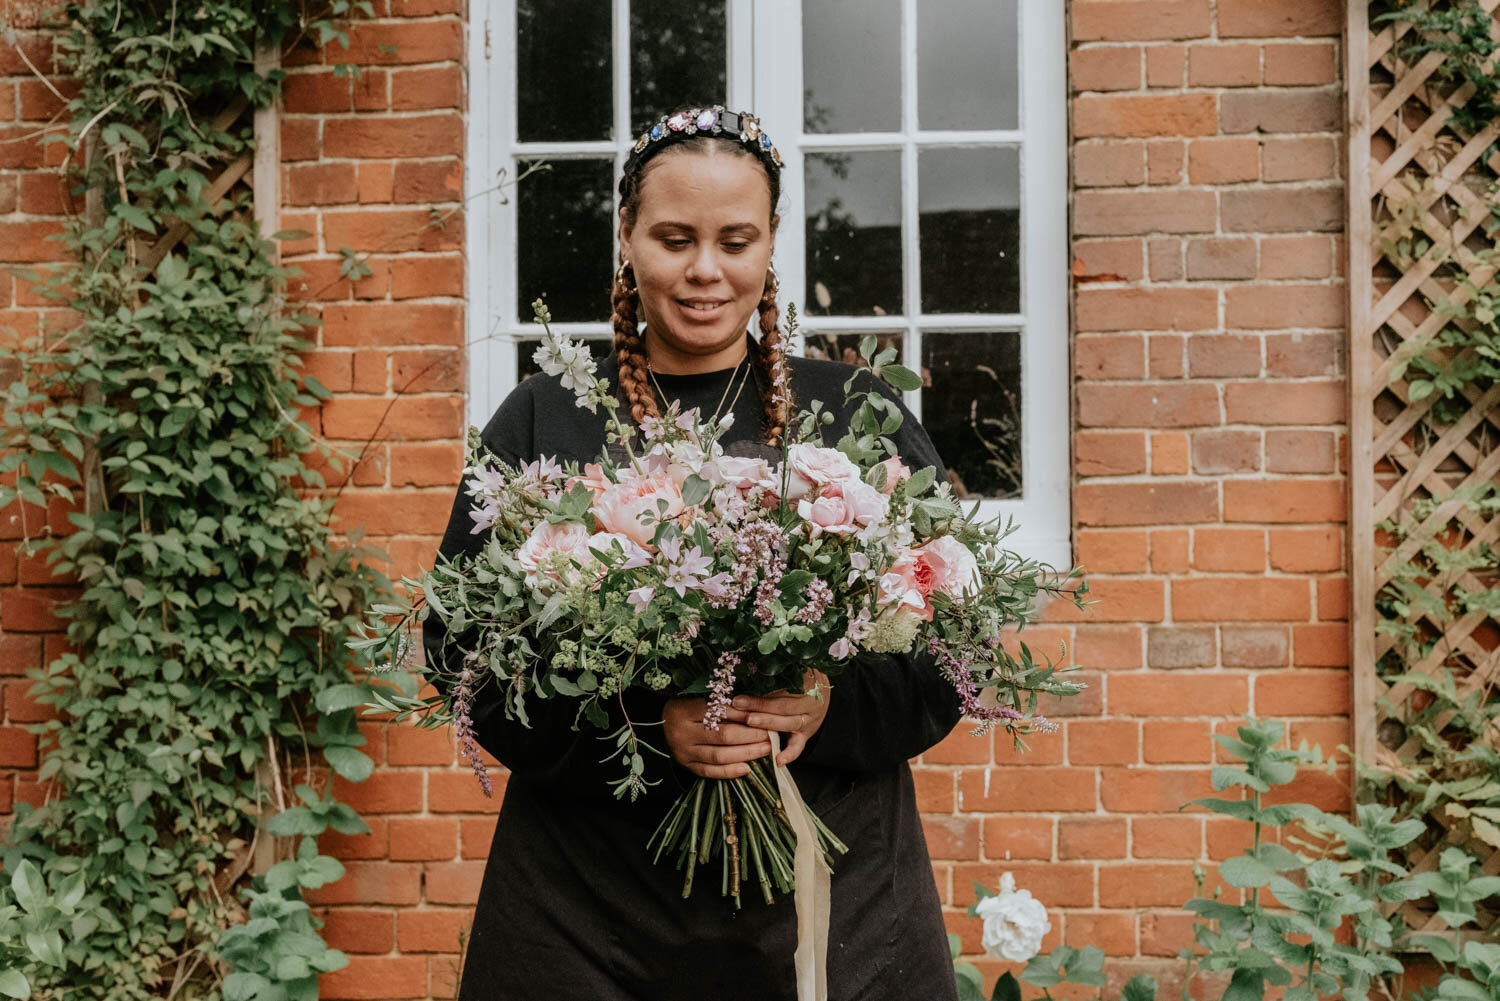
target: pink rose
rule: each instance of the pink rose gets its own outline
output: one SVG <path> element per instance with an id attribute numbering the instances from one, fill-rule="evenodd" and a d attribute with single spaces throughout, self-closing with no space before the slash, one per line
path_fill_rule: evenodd
<path id="1" fill-rule="evenodd" d="M 933 572 L 933 589 L 953 598 L 977 594 L 981 585 L 977 561 L 972 552 L 954 537 L 945 535 L 934 539 L 918 548 L 917 552 L 921 553 Z"/>
<path id="2" fill-rule="evenodd" d="M 570 491 L 576 485 L 581 483 L 591 491 L 596 498 L 613 484 L 605 474 L 601 466 L 596 463 L 587 463 L 583 469 L 583 476 L 570 479 L 565 490 Z"/>
<path id="3" fill-rule="evenodd" d="M 624 556 L 616 569 L 632 569 L 647 565 L 650 561 L 650 554 L 632 539 L 620 533 L 597 532 L 588 538 L 589 550 L 608 555 L 616 544 Z"/>
<path id="4" fill-rule="evenodd" d="M 884 494 L 862 481 L 853 480 L 837 484 L 829 488 L 829 493 L 841 497 L 848 506 L 851 518 L 861 527 L 868 527 L 883 521 L 889 514 L 889 501 Z"/>
<path id="5" fill-rule="evenodd" d="M 811 500 L 804 498 L 796 503 L 798 515 L 808 524 L 810 538 L 816 538 L 824 532 L 836 535 L 846 535 L 855 532 L 858 527 L 855 523 L 848 504 L 839 496 L 822 496 Z"/>
<path id="6" fill-rule="evenodd" d="M 718 458 L 714 463 L 725 483 L 734 487 L 743 493 L 755 490 L 765 490 L 774 491 L 779 487 L 778 478 L 765 459 L 726 455 Z"/>
<path id="7" fill-rule="evenodd" d="M 880 488 L 882 493 L 889 495 L 898 483 L 911 477 L 911 471 L 902 461 L 899 457 L 891 456 L 880 463 L 874 468 L 883 468 L 886 472 L 884 485 Z"/>
<path id="8" fill-rule="evenodd" d="M 603 530 L 622 534 L 641 546 L 650 545 L 658 521 L 678 517 L 684 510 L 680 484 L 666 468 L 644 475 L 631 477 L 609 487 L 596 498 L 592 510 Z M 659 514 L 659 502 L 665 502 L 665 514 Z M 643 523 L 642 515 L 648 516 Z"/>
<path id="9" fill-rule="evenodd" d="M 852 480 L 859 481 L 860 475 L 858 467 L 841 452 L 834 449 L 803 443 L 789 446 L 787 461 L 790 469 L 788 493 L 789 499 L 800 499 L 808 494 L 821 492 L 824 487 Z"/>
<path id="10" fill-rule="evenodd" d="M 916 611 L 922 620 L 931 621 L 934 611 L 928 599 L 934 585 L 935 575 L 934 569 L 920 550 L 911 550 L 908 555 L 900 559 L 881 576 L 879 583 L 879 604 L 883 607 L 907 607 Z"/>
<path id="11" fill-rule="evenodd" d="M 584 525 L 574 522 L 554 523 L 542 521 L 517 551 L 516 558 L 525 570 L 528 584 L 535 587 L 543 575 L 547 579 L 560 582 L 564 579 L 554 570 L 541 570 L 542 564 L 555 554 L 561 553 L 580 565 L 585 565 L 595 562 L 588 549 L 589 534 Z"/>

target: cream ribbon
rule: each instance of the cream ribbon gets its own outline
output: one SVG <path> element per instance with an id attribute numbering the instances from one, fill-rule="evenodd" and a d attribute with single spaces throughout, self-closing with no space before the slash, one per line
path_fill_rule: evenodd
<path id="1" fill-rule="evenodd" d="M 831 871 L 818 847 L 816 836 L 808 819 L 807 810 L 796 785 L 786 766 L 775 762 L 781 752 L 779 732 L 769 731 L 773 765 L 783 806 L 797 839 L 794 860 L 795 887 L 794 898 L 798 922 L 798 942 L 795 953 L 795 965 L 798 1001 L 827 1001 L 826 977 L 830 907 Z"/>

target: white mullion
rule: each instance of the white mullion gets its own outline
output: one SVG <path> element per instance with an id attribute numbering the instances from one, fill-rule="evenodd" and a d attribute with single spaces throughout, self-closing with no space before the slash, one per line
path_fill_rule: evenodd
<path id="1" fill-rule="evenodd" d="M 855 316 L 839 315 L 827 316 L 822 314 L 803 318 L 803 324 L 820 332 L 839 333 L 873 331 L 885 332 L 904 331 L 908 324 L 906 317 L 886 315 Z"/>
<path id="2" fill-rule="evenodd" d="M 921 314 L 919 225 L 918 149 L 911 139 L 918 126 L 916 0 L 902 0 L 901 58 L 902 88 L 902 179 L 903 315 L 912 320 Z M 912 321 L 904 338 L 903 362 L 912 370 L 921 371 L 921 328 Z M 921 419 L 921 392 L 919 388 L 903 394 L 907 406 Z"/>
<path id="3" fill-rule="evenodd" d="M 610 156 L 614 155 L 618 148 L 618 142 L 611 140 L 602 141 L 546 141 L 516 142 L 512 144 L 512 151 L 515 156 L 523 158 L 557 157 L 566 158 L 576 158 Z"/>
<path id="4" fill-rule="evenodd" d="M 634 139 L 630 117 L 630 0 L 615 0 L 613 23 L 614 141 L 608 148 L 613 166 L 611 180 L 622 174 L 625 157 Z M 617 186 L 611 183 L 611 230 L 612 262 L 618 260 L 618 226 L 613 223 L 618 218 L 619 200 Z"/>
<path id="5" fill-rule="evenodd" d="M 805 209 L 803 136 L 802 55 L 802 21 L 800 0 L 754 0 L 753 52 L 767 55 L 755 61 L 753 113 L 758 115 L 783 159 L 779 232 L 774 260 L 781 289 L 780 299 L 783 309 L 788 302 L 804 305 L 806 289 Z M 792 349 L 799 354 L 804 351 L 804 342 L 799 332 Z"/>
<path id="6" fill-rule="evenodd" d="M 955 333 L 1003 331 L 1020 331 L 1025 325 L 1025 317 L 1020 314 L 978 314 L 970 313 L 958 314 L 925 313 L 920 315 L 917 321 L 922 328 L 929 332 Z"/>
<path id="7" fill-rule="evenodd" d="M 971 130 L 925 131 L 913 128 L 903 132 L 817 133 L 809 136 L 804 143 L 804 149 L 811 151 L 838 151 L 850 148 L 896 149 L 909 140 L 925 146 L 953 147 L 1019 145 L 1025 139 L 1021 130 Z"/>

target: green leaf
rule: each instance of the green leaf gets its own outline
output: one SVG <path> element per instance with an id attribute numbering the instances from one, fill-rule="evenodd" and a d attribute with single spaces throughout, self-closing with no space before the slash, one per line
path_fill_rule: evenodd
<path id="1" fill-rule="evenodd" d="M 1265 976 L 1257 969 L 1236 968 L 1221 1000 L 1222 1001 L 1262 1001 L 1265 991 Z"/>
<path id="2" fill-rule="evenodd" d="M 327 825 L 306 807 L 292 807 L 274 816 L 267 822 L 266 829 L 273 835 L 280 837 L 303 836 L 315 836 L 321 834 Z"/>
<path id="3" fill-rule="evenodd" d="M 1022 997 L 1020 984 L 1012 973 L 1007 972 L 998 977 L 990 1001 L 1021 1001 Z"/>
<path id="4" fill-rule="evenodd" d="M 923 384 L 921 376 L 909 369 L 897 364 L 890 364 L 882 367 L 879 371 L 879 376 L 895 388 L 902 391 L 911 391 L 921 389 Z"/>
<path id="5" fill-rule="evenodd" d="M 330 714 L 363 706 L 370 700 L 372 690 L 369 684 L 340 683 L 329 687 L 319 692 L 316 699 L 317 708 L 321 713 Z"/>
<path id="6" fill-rule="evenodd" d="M 683 503 L 689 507 L 697 506 L 707 498 L 711 490 L 711 484 L 704 478 L 696 474 L 691 474 L 684 480 L 681 490 Z"/>
<path id="7" fill-rule="evenodd" d="M 324 748 L 324 756 L 333 770 L 348 781 L 361 782 L 367 779 L 373 772 L 374 763 L 369 756 L 352 747 L 342 746 L 329 746 Z"/>
<path id="8" fill-rule="evenodd" d="M 27 858 L 19 864 L 11 878 L 10 885 L 17 902 L 28 913 L 35 914 L 45 905 L 47 893 L 45 881 L 34 863 Z"/>
<path id="9" fill-rule="evenodd" d="M 1155 1001 L 1158 989 L 1158 985 L 1154 978 L 1147 974 L 1139 974 L 1126 983 L 1122 990 L 1121 1001 Z"/>
<path id="10" fill-rule="evenodd" d="M 0 993 L 10 998 L 23 999 L 29 998 L 31 994 L 31 987 L 25 976 L 19 970 L 13 969 L 0 970 Z"/>
<path id="11" fill-rule="evenodd" d="M 1257 859 L 1242 855 L 1225 860 L 1219 867 L 1219 874 L 1229 885 L 1240 888 L 1250 888 L 1264 886 L 1270 882 L 1274 874 L 1272 869 Z"/>

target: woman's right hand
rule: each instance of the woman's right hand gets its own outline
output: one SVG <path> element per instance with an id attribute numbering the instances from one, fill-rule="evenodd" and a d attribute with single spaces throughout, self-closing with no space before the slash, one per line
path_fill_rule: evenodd
<path id="1" fill-rule="evenodd" d="M 717 730 L 709 730 L 702 724 L 707 705 L 704 698 L 679 697 L 667 700 L 664 710 L 664 735 L 669 749 L 676 762 L 702 778 L 727 779 L 740 777 L 749 773 L 749 761 L 770 755 L 771 748 L 768 731 L 726 721 L 722 722 Z"/>

